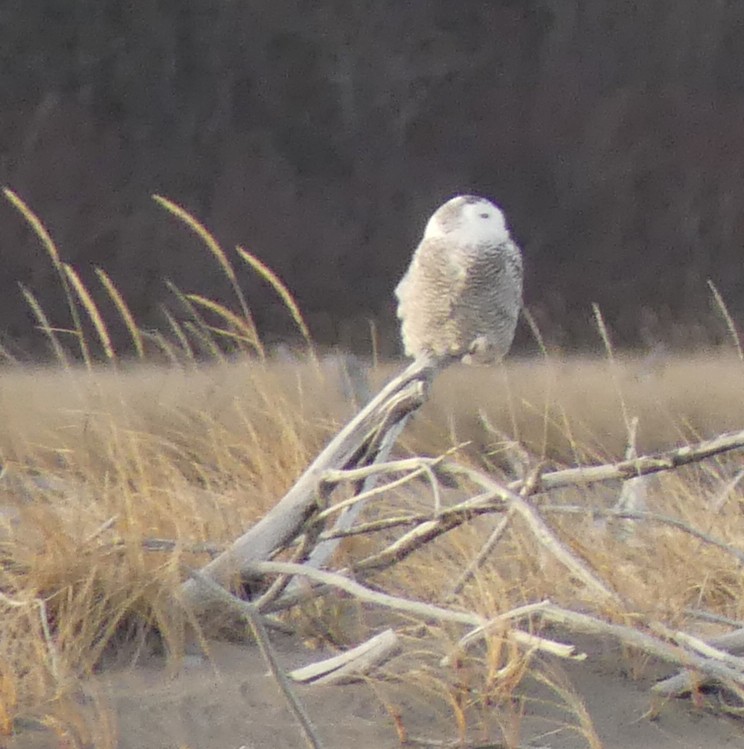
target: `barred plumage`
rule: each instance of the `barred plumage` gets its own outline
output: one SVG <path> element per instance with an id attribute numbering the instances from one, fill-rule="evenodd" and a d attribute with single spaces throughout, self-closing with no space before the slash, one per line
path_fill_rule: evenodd
<path id="1" fill-rule="evenodd" d="M 431 217 L 409 267 L 396 289 L 402 337 L 406 354 L 414 358 L 427 357 L 442 365 L 454 360 L 483 363 L 500 360 L 510 348 L 522 302 L 522 260 L 520 250 L 511 238 L 501 209 L 482 197 L 465 195 L 453 198 L 440 207 Z"/>

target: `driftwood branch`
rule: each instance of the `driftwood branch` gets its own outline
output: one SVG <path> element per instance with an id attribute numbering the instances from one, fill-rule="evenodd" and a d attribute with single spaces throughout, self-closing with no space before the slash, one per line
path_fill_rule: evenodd
<path id="1" fill-rule="evenodd" d="M 497 515 L 489 537 L 445 598 L 450 604 L 477 570 L 496 550 L 496 545 L 514 521 L 532 533 L 535 548 L 548 553 L 593 596 L 600 610 L 622 612 L 628 605 L 589 563 L 577 555 L 545 518 L 561 513 L 601 516 L 614 520 L 640 520 L 672 527 L 722 551 L 744 564 L 743 551 L 679 519 L 626 506 L 628 498 L 637 499 L 638 478 L 685 466 L 744 447 L 744 430 L 652 455 L 636 455 L 634 423 L 630 427 L 626 459 L 603 465 L 546 471 L 518 445 L 512 446 L 511 469 L 519 478 L 504 485 L 483 472 L 453 461 L 449 455 L 387 462 L 394 443 L 410 415 L 426 401 L 435 369 L 427 362 L 416 362 L 391 382 L 331 441 L 295 484 L 269 513 L 182 585 L 183 600 L 199 615 L 226 608 L 262 627 L 258 611 L 276 611 L 337 588 L 366 603 L 386 607 L 421 619 L 458 624 L 472 630 L 459 641 L 461 650 L 495 630 L 527 650 L 539 650 L 562 657 L 580 658 L 571 646 L 516 627 L 521 619 L 554 623 L 570 631 L 609 637 L 684 670 L 654 687 L 657 694 L 678 694 L 708 680 L 723 683 L 741 695 L 744 691 L 744 660 L 726 649 L 739 647 L 744 637 L 740 631 L 726 641 L 704 640 L 660 624 L 630 627 L 544 602 L 526 605 L 488 621 L 478 613 L 397 596 L 364 585 L 358 580 L 397 564 L 447 532 L 482 515 Z M 393 633 L 382 638 L 379 648 L 375 639 L 335 658 L 300 671 L 295 677 L 328 684 L 368 670 L 397 647 Z M 622 501 L 613 509 L 601 510 L 554 504 L 533 505 L 528 497 L 562 487 L 582 486 L 609 481 L 623 481 Z M 429 480 L 433 501 L 432 512 L 404 512 L 359 523 L 362 506 L 422 476 Z M 400 534 L 385 537 L 385 544 L 339 573 L 323 570 L 340 541 L 347 536 L 403 529 Z M 237 578 L 260 581 L 264 592 L 258 603 L 244 604 L 223 589 Z M 472 488 L 470 495 L 449 506 L 443 506 L 440 483 L 449 485 Z M 332 504 L 331 495 L 340 484 L 353 485 L 355 496 Z M 739 473 L 713 508 L 718 510 L 741 477 Z M 280 550 L 286 558 L 291 549 L 293 561 L 267 561 Z M 325 524 L 335 519 L 335 526 L 328 531 Z"/>
<path id="2" fill-rule="evenodd" d="M 528 503 L 525 499 L 499 484 L 481 472 L 461 466 L 458 470 L 483 489 L 489 491 L 505 500 L 511 510 L 522 518 L 541 545 L 547 550 L 589 589 L 599 595 L 601 599 L 621 603 L 620 597 L 606 586 L 582 561 L 572 554 L 545 522 L 538 511 Z"/>
<path id="3" fill-rule="evenodd" d="M 616 480 L 626 480 L 631 478 L 675 469 L 735 450 L 744 448 L 744 430 L 723 434 L 711 439 L 660 453 L 656 455 L 642 456 L 629 460 L 589 467 L 570 468 L 543 474 L 536 486 L 535 492 L 545 491 L 563 487 L 585 485 Z M 509 489 L 519 490 L 523 484 L 522 480 L 509 483 Z"/>
<path id="4" fill-rule="evenodd" d="M 358 583 L 341 574 L 310 568 L 304 565 L 280 562 L 266 562 L 253 562 L 246 571 L 249 575 L 260 579 L 267 574 L 287 574 L 304 576 L 313 581 L 342 590 L 362 601 L 416 615 L 423 618 L 441 621 L 446 621 L 474 626 L 485 624 L 486 620 L 478 614 L 441 607 L 379 592 Z"/>
<path id="5" fill-rule="evenodd" d="M 428 396 L 429 384 L 435 370 L 427 361 L 417 361 L 391 382 L 332 440 L 279 503 L 226 550 L 202 569 L 202 574 L 224 585 L 229 585 L 233 578 L 246 570 L 252 562 L 268 558 L 273 552 L 289 543 L 301 533 L 305 522 L 317 507 L 319 483 L 326 472 L 332 469 L 357 467 L 361 464 L 373 462 L 376 456 L 370 448 L 376 445 L 378 449 L 385 436 L 380 434 L 380 425 L 384 423 L 391 429 L 401 420 L 421 406 Z M 191 578 L 183 584 L 181 593 L 184 600 L 197 611 L 206 609 L 210 602 L 206 589 Z"/>
<path id="6" fill-rule="evenodd" d="M 740 688 L 744 688 L 744 659 L 731 656 L 724 662 L 718 658 L 702 655 L 681 638 L 677 638 L 677 643 L 670 642 L 636 628 L 607 622 L 595 617 L 555 606 L 551 604 L 534 612 L 537 616 L 575 632 L 597 635 L 609 636 L 621 643 L 679 667 L 692 669 L 711 679 Z"/>
<path id="7" fill-rule="evenodd" d="M 335 656 L 295 670 L 289 673 L 289 677 L 298 682 L 317 685 L 342 684 L 357 681 L 372 670 L 386 661 L 400 651 L 400 642 L 398 637 L 392 629 L 387 629 L 354 648 Z"/>
<path id="8" fill-rule="evenodd" d="M 263 624 L 260 614 L 254 605 L 239 599 L 197 570 L 189 570 L 189 575 L 195 584 L 209 591 L 211 597 L 221 601 L 225 605 L 246 621 L 253 633 L 271 673 L 285 698 L 290 711 L 298 722 L 306 742 L 311 749 L 323 749 L 323 745 L 320 740 L 310 718 L 302 704 L 294 693 L 292 686 L 278 664 L 275 653 Z"/>
<path id="9" fill-rule="evenodd" d="M 266 559 L 301 533 L 306 522 L 317 508 L 319 483 L 326 478 L 332 481 L 340 479 L 339 471 L 368 468 L 374 462 L 387 434 L 426 400 L 434 369 L 426 362 L 416 362 L 390 383 L 334 438 L 287 494 L 272 510 L 227 549 L 202 569 L 202 573 L 225 584 L 236 574 L 243 574 L 253 561 Z M 566 549 L 536 511 L 514 490 L 526 490 L 525 494 L 571 485 L 582 485 L 613 480 L 622 480 L 672 469 L 744 447 L 744 430 L 662 453 L 593 467 L 565 469 L 542 474 L 537 481 L 522 478 L 503 488 L 480 473 L 480 483 L 486 490 L 485 494 L 471 500 L 474 510 L 488 502 L 501 501 L 520 515 L 540 541 L 587 586 L 605 598 L 618 601 L 617 595 L 603 583 L 579 560 Z M 355 565 L 359 571 L 381 569 L 405 557 L 423 544 L 452 529 L 468 518 L 465 513 L 458 517 L 445 511 L 434 520 L 424 521 L 386 550 Z M 192 579 L 183 584 L 183 597 L 196 608 L 205 608 L 204 591 L 197 589 Z M 448 461 L 437 468 L 443 471 L 475 478 L 473 471 Z M 321 542 L 342 537 L 350 528 L 342 525 L 335 534 L 320 535 Z M 366 475 L 368 479 L 377 474 L 371 468 Z M 381 423 L 388 429 L 381 434 Z"/>
<path id="10" fill-rule="evenodd" d="M 262 576 L 266 574 L 293 574 L 305 576 L 314 581 L 343 590 L 359 600 L 406 613 L 413 614 L 425 619 L 470 625 L 479 628 L 487 628 L 490 622 L 474 612 L 459 611 L 383 593 L 368 588 L 340 574 L 309 568 L 304 565 L 276 562 L 257 562 L 252 565 L 253 574 Z M 542 638 L 533 634 L 514 629 L 509 631 L 508 636 L 526 648 L 548 652 L 561 657 L 575 657 L 573 646 L 567 645 Z M 524 612 L 514 613 L 514 618 L 528 615 Z M 503 616 L 503 621 L 508 621 L 509 614 Z"/>
<path id="11" fill-rule="evenodd" d="M 653 692 L 666 696 L 679 696 L 706 685 L 714 680 L 710 678 L 703 678 L 691 671 L 684 671 L 655 684 L 652 688 Z M 734 631 L 706 639 L 705 644 L 717 650 L 724 649 L 727 656 L 731 651 L 744 650 L 744 628 L 740 628 Z"/>
<path id="12" fill-rule="evenodd" d="M 550 606 L 552 602 L 545 600 L 540 602 L 525 605 L 499 615 L 489 620 L 483 625 L 476 627 L 458 641 L 455 652 L 441 659 L 440 666 L 450 666 L 454 662 L 457 653 L 484 639 L 496 630 L 501 629 L 510 624 L 529 617 Z M 584 660 L 587 656 L 583 653 L 575 653 L 575 646 L 539 638 L 535 638 L 540 641 L 536 648 L 563 658 L 578 660 Z M 519 635 L 530 637 L 535 637 L 519 630 L 511 629 L 508 634 L 520 640 Z M 528 642 L 522 638 L 521 642 L 527 646 Z"/>
<path id="13" fill-rule="evenodd" d="M 670 526 L 691 536 L 706 544 L 716 547 L 734 557 L 740 564 L 744 564 L 744 552 L 712 536 L 677 518 L 657 513 L 618 510 L 614 509 L 590 508 L 571 505 L 543 505 L 540 510 L 545 513 L 556 514 L 589 515 L 587 516 L 644 521 Z"/>

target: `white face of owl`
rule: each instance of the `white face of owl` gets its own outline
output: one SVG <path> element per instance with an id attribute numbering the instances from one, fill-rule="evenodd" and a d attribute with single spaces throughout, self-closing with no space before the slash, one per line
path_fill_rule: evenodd
<path id="1" fill-rule="evenodd" d="M 428 222 L 424 234 L 424 239 L 443 238 L 467 245 L 496 245 L 501 244 L 510 238 L 503 213 L 496 205 L 483 197 L 464 195 L 452 198 L 440 207 L 432 216 Z"/>

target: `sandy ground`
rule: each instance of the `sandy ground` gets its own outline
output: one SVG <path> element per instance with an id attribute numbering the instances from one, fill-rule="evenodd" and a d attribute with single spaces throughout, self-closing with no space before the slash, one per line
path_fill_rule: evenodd
<path id="1" fill-rule="evenodd" d="M 294 748 L 307 746 L 255 647 L 215 642 L 210 660 L 191 659 L 177 675 L 169 674 L 157 658 L 140 665 L 100 674 L 88 689 L 110 705 L 115 731 L 96 728 L 114 741 L 93 738 L 89 746 L 116 746 L 122 749 L 246 749 Z M 696 709 L 689 701 L 677 700 L 661 705 L 655 717 L 650 719 L 649 675 L 637 681 L 626 677 L 618 649 L 606 643 L 585 640 L 579 644 L 590 657 L 582 663 L 556 664 L 585 704 L 604 749 L 708 749 L 720 747 L 744 747 L 744 723 Z M 298 687 L 298 691 L 327 749 L 390 749 L 401 746 L 389 714 L 370 686 L 359 684 L 340 687 Z M 526 709 L 519 723 L 519 746 L 534 749 L 571 749 L 590 746 L 586 738 L 576 731 L 577 719 L 556 701 L 556 695 L 527 679 L 524 688 Z M 446 746 L 455 736 L 452 715 L 414 694 L 397 694 L 394 702 L 411 737 L 429 738 L 435 746 Z M 32 749 L 70 747 L 39 730 L 28 730 L 1 747 L 9 749 Z M 300 648 L 287 638 L 277 644 L 282 664 L 288 669 L 319 659 L 319 654 Z M 504 738 L 495 719 L 491 732 L 476 731 L 469 746 L 502 748 Z"/>

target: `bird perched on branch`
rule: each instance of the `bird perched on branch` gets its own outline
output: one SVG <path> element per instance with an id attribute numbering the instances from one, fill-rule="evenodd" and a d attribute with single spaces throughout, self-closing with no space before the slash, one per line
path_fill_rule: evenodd
<path id="1" fill-rule="evenodd" d="M 499 361 L 511 346 L 522 301 L 522 260 L 520 250 L 511 238 L 502 211 L 490 201 L 479 196 L 463 195 L 451 199 L 438 208 L 428 221 L 421 241 L 415 251 L 410 265 L 396 289 L 402 338 L 406 355 L 418 360 L 425 358 L 439 367 L 458 360 L 468 363 L 487 363 Z"/>

